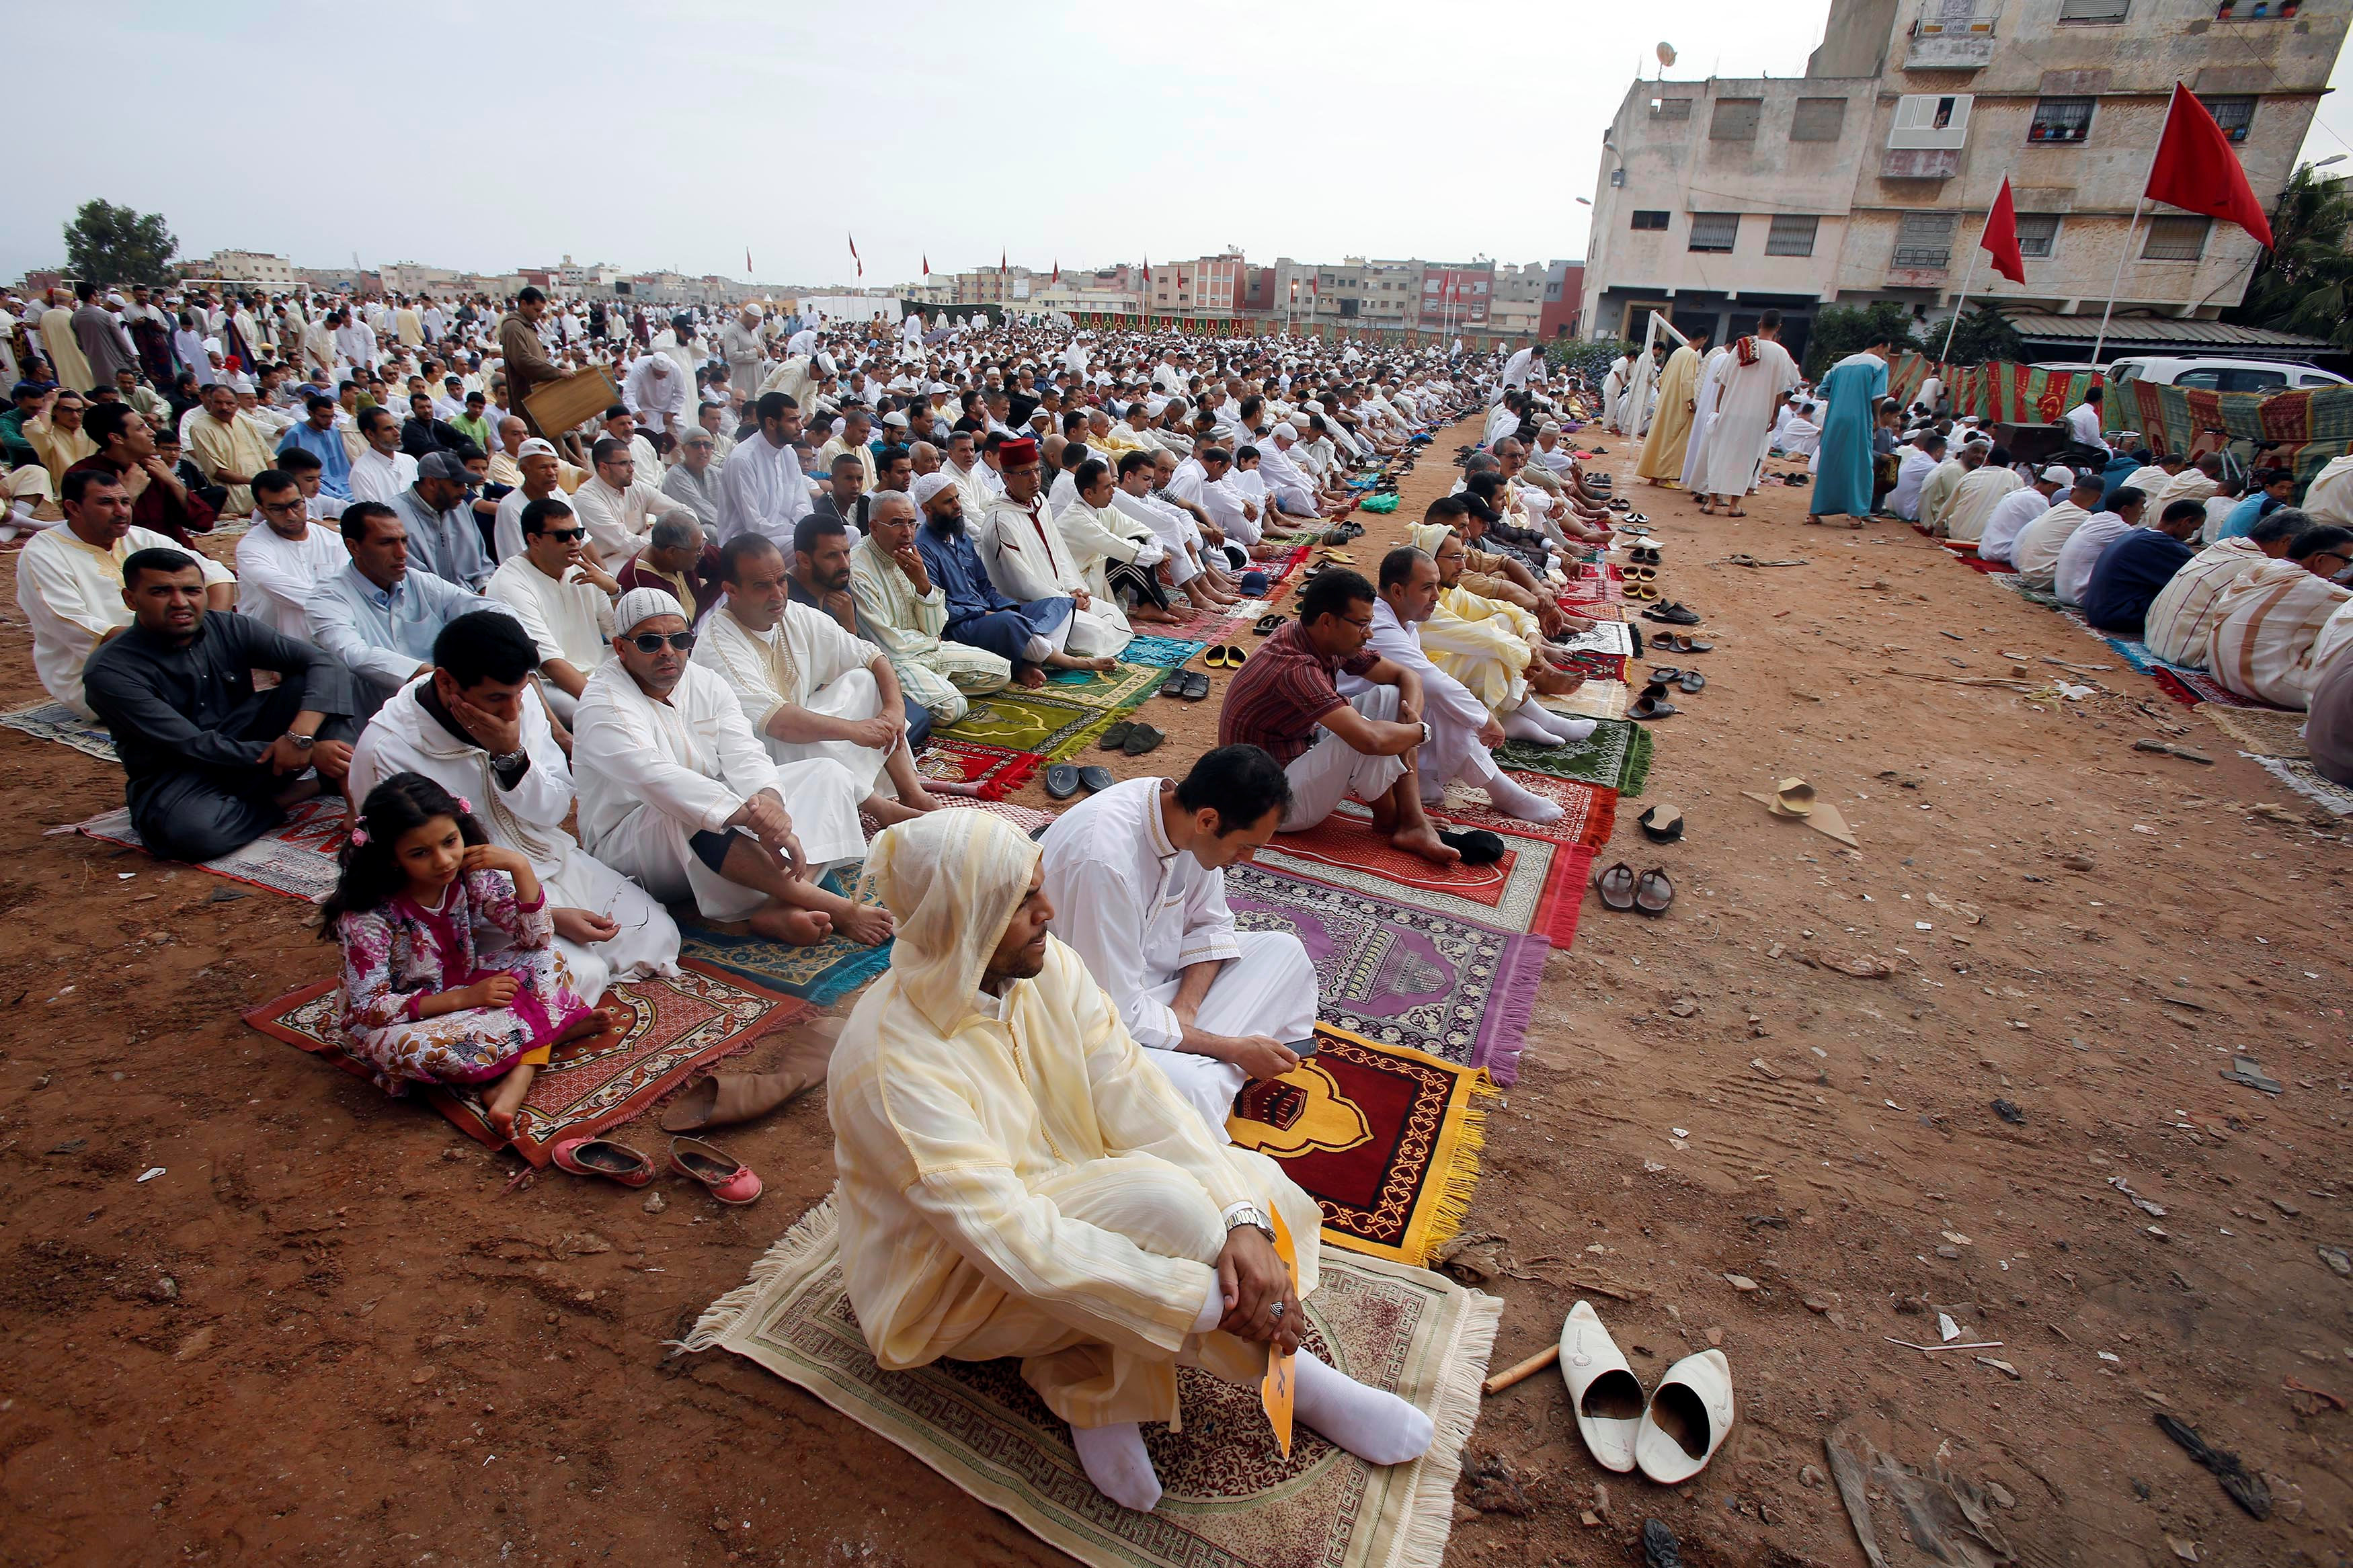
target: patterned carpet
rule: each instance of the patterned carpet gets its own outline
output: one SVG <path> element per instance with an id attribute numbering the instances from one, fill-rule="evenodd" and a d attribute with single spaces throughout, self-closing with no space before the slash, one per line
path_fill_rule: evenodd
<path id="1" fill-rule="evenodd" d="M 1611 840 L 1619 800 L 1616 790 L 1544 773 L 1514 773 L 1509 775 L 1517 784 L 1564 806 L 1563 816 L 1540 827 L 1495 812 L 1480 791 L 1460 783 L 1451 785 L 1437 814 L 1453 824 L 1552 838 L 1588 851 L 1597 851 Z"/>
<path id="2" fill-rule="evenodd" d="M 343 844 L 344 802 L 338 796 L 308 800 L 292 808 L 286 822 L 247 845 L 214 859 L 199 863 L 201 868 L 223 878 L 319 904 L 333 890 L 341 874 L 337 858 Z M 127 808 L 116 808 L 79 825 L 75 830 L 96 840 L 144 849 Z"/>
<path id="3" fill-rule="evenodd" d="M 1439 867 L 1392 846 L 1354 803 L 1347 803 L 1321 824 L 1302 832 L 1280 834 L 1253 858 L 1261 868 L 1323 882 L 1518 933 L 1535 933 L 1562 947 L 1573 940 L 1591 856 L 1586 851 L 1525 831 L 1526 825 L 1488 826 L 1505 839 L 1506 854 L 1495 865 Z"/>
<path id="4" fill-rule="evenodd" d="M 1586 741 L 1556 747 L 1541 747 L 1513 740 L 1493 753 L 1497 763 L 1508 770 L 1541 773 L 1618 791 L 1620 795 L 1640 796 L 1646 783 L 1652 750 L 1651 732 L 1632 721 L 1603 719 Z"/>
<path id="5" fill-rule="evenodd" d="M 1046 764 L 1043 755 L 936 735 L 930 739 L 916 758 L 916 769 L 933 793 L 996 800 L 1018 788 Z"/>
<path id="6" fill-rule="evenodd" d="M 0 727 L 10 728 L 34 737 L 60 743 L 95 758 L 112 763 L 119 761 L 110 732 L 100 724 L 82 719 L 61 703 L 46 701 L 0 714 Z"/>
<path id="7" fill-rule="evenodd" d="M 752 933 L 733 934 L 709 929 L 690 909 L 680 919 L 682 957 L 727 972 L 758 985 L 823 1007 L 871 980 L 889 966 L 891 942 L 871 947 L 839 935 L 812 946 L 796 946 Z M 822 886 L 846 897 L 857 885 L 862 867 L 849 862 L 828 873 Z M 869 891 L 862 902 L 879 907 L 881 900 Z"/>
<path id="8" fill-rule="evenodd" d="M 1050 685 L 1036 690 L 1012 689 L 971 699 L 966 715 L 957 722 L 934 732 L 934 740 L 955 740 L 1012 752 L 1036 753 L 1054 762 L 1074 754 L 1092 743 L 1095 735 L 1115 719 L 1112 711 L 1063 698 Z M 1152 685 L 1166 678 L 1164 670 L 1147 670 Z"/>

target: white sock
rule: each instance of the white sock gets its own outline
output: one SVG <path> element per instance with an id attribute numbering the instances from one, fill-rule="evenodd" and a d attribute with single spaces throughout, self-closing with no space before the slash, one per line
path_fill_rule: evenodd
<path id="1" fill-rule="evenodd" d="M 1295 1412 L 1299 1420 L 1332 1442 L 1373 1465 L 1394 1465 L 1418 1459 L 1429 1447 L 1435 1429 L 1430 1417 L 1397 1395 L 1361 1384 L 1303 1350 L 1295 1358 L 1296 1394 Z M 1143 1455 L 1140 1436 L 1136 1443 L 1138 1456 Z"/>
<path id="2" fill-rule="evenodd" d="M 1136 1423 L 1128 1422 L 1091 1428 L 1071 1427 L 1072 1443 L 1087 1477 L 1104 1495 L 1121 1506 L 1141 1511 L 1151 1511 L 1161 1499 L 1162 1489 Z"/>
<path id="3" fill-rule="evenodd" d="M 1553 731 L 1532 716 L 1527 708 L 1524 707 L 1501 719 L 1501 726 L 1508 738 L 1541 746 L 1550 746 L 1561 743 L 1561 738 Z"/>
<path id="4" fill-rule="evenodd" d="M 1535 794 L 1500 772 L 1486 782 L 1484 787 L 1493 805 L 1505 815 L 1534 824 L 1548 824 L 1562 817 L 1565 808 L 1557 803 Z"/>
<path id="5" fill-rule="evenodd" d="M 1552 738 L 1552 743 L 1561 743 L 1579 737 L 1571 733 L 1567 727 L 1573 721 L 1545 708 L 1532 691 L 1524 698 L 1519 707 L 1514 710 L 1514 716 L 1524 716 L 1528 722 Z"/>

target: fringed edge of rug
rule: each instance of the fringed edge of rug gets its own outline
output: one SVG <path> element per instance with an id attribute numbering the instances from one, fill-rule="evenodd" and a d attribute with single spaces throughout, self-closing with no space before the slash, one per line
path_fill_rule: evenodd
<path id="1" fill-rule="evenodd" d="M 744 1283 L 720 1296 L 702 1310 L 691 1330 L 680 1340 L 661 1342 L 674 1355 L 699 1352 L 718 1348 L 779 1279 L 806 1266 L 814 1256 L 836 1244 L 838 1231 L 834 1194 L 829 1192 L 758 1258 Z"/>
<path id="2" fill-rule="evenodd" d="M 1498 1098 L 1502 1091 L 1483 1068 L 1467 1075 L 1461 1116 L 1443 1153 L 1443 1170 L 1433 1173 L 1426 1222 L 1418 1239 L 1417 1255 L 1404 1260 L 1425 1268 L 1435 1247 L 1459 1235 L 1467 1220 L 1481 1176 L 1481 1164 L 1485 1146 L 1486 1100 Z M 1329 1239 L 1334 1234 L 1327 1230 L 1323 1233 Z"/>
<path id="3" fill-rule="evenodd" d="M 1462 1457 L 1481 1413 L 1482 1382 L 1492 1356 L 1503 1310 L 1503 1300 L 1476 1290 L 1464 1291 L 1461 1321 L 1445 1357 L 1445 1374 L 1432 1414 L 1434 1432 L 1430 1456 L 1421 1462 L 1415 1482 L 1410 1516 L 1390 1554 L 1386 1568 L 1440 1568 L 1453 1526 L 1454 1490 L 1460 1477 Z"/>

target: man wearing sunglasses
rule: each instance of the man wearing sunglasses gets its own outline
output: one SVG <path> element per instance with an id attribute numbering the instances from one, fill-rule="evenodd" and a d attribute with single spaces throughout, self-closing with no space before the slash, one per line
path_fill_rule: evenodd
<path id="1" fill-rule="evenodd" d="M 643 587 L 623 595 L 614 613 L 614 655 L 591 675 L 577 702 L 573 764 L 579 786 L 579 834 L 587 850 L 667 903 L 690 898 L 707 921 L 746 922 L 759 935 L 795 945 L 812 945 L 837 931 L 871 946 L 892 934 L 888 911 L 862 907 L 820 885 L 825 869 L 865 852 L 857 804 L 863 792 L 839 763 L 824 758 L 776 765 L 754 732 L 726 680 L 689 659 L 696 639 L 674 596 Z"/>
<path id="2" fill-rule="evenodd" d="M 538 671 L 546 686 L 543 695 L 558 721 L 569 727 L 588 674 L 603 662 L 612 626 L 612 600 L 620 591 L 618 584 L 586 557 L 583 546 L 586 530 L 566 501 L 552 497 L 529 502 L 519 516 L 524 552 L 503 562 L 486 584 L 486 596 L 510 606 L 532 637 L 540 654 Z"/>

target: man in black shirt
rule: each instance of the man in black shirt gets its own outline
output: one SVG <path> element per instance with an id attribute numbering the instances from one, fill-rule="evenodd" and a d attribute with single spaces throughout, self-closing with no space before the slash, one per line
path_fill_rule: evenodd
<path id="1" fill-rule="evenodd" d="M 85 700 L 111 732 L 128 777 L 126 795 L 133 824 L 147 848 L 160 857 L 201 862 L 239 847 L 283 820 L 286 807 L 328 788 L 340 788 L 360 726 L 375 704 L 343 662 L 320 648 L 282 636 L 248 616 L 207 612 L 204 578 L 195 560 L 180 551 L 157 548 L 133 552 L 122 563 L 123 594 L 134 623 L 96 649 L 84 671 Z M 282 678 L 272 690 L 257 692 L 250 672 L 269 669 Z"/>
<path id="2" fill-rule="evenodd" d="M 446 421 L 434 416 L 430 395 L 420 391 L 411 395 L 409 401 L 411 415 L 402 426 L 401 451 L 419 459 L 437 450 L 454 451 L 471 444 L 464 435 Z"/>

